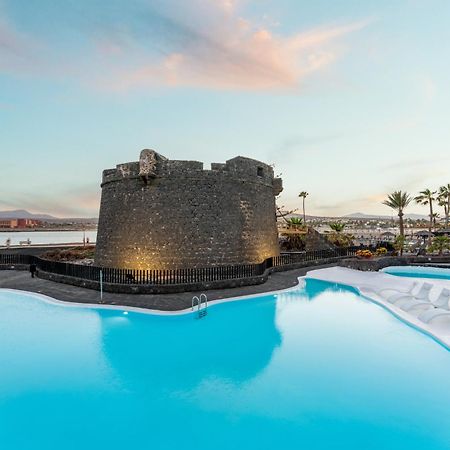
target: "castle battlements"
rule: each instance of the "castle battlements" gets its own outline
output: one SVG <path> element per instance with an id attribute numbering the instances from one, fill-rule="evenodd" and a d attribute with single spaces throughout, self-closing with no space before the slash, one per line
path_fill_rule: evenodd
<path id="1" fill-rule="evenodd" d="M 147 150 L 154 153 L 154 157 L 156 160 L 156 168 L 153 175 L 153 178 L 179 177 L 196 179 L 203 178 L 213 181 L 215 177 L 225 177 L 234 178 L 238 181 L 245 181 L 253 183 L 263 184 L 274 187 L 278 194 L 282 189 L 281 179 L 274 178 L 273 168 L 266 164 L 256 160 L 239 156 L 226 161 L 226 163 L 211 163 L 211 169 L 204 169 L 204 164 L 198 161 L 176 160 L 170 160 L 151 150 Z M 141 161 L 118 164 L 115 169 L 107 169 L 103 171 L 102 184 L 102 188 L 105 184 L 141 177 Z"/>

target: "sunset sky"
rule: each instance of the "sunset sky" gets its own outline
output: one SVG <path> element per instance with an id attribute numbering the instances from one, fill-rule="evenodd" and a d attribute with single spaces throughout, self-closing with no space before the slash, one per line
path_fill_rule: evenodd
<path id="1" fill-rule="evenodd" d="M 240 154 L 274 164 L 276 172 L 282 174 L 285 188 L 279 203 L 292 208 L 299 206 L 298 192 L 308 190 L 307 213 L 321 215 L 337 215 L 356 212 L 392 214 L 381 202 L 388 192 L 399 189 L 413 192 L 450 183 L 450 1 L 446 0 L 114 0 L 0 0 L 0 209 L 24 209 L 61 216 L 97 216 L 102 170 L 123 162 L 137 160 L 142 148 L 152 148 L 169 158 L 221 162 Z M 428 213 L 425 207 L 413 205 L 407 212 Z"/>

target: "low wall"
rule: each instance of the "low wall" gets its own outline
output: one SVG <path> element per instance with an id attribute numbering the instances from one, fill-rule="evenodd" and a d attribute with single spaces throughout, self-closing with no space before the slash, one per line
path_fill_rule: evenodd
<path id="1" fill-rule="evenodd" d="M 329 258 L 269 268 L 261 275 L 250 277 L 231 279 L 213 281 L 190 283 L 185 283 L 166 285 L 125 284 L 109 283 L 103 283 L 103 288 L 104 292 L 128 294 L 165 294 L 218 289 L 225 289 L 262 284 L 266 282 L 271 273 L 304 268 L 309 267 L 313 268 L 320 265 L 335 264 L 344 258 L 342 257 L 336 257 L 334 258 Z M 100 283 L 96 281 L 52 273 L 39 270 L 37 276 L 40 278 L 52 281 L 81 287 L 96 290 L 100 290 Z"/>
<path id="2" fill-rule="evenodd" d="M 341 266 L 362 271 L 377 271 L 386 267 L 395 266 L 420 265 L 446 263 L 450 263 L 450 256 L 396 256 L 394 257 L 383 257 L 370 259 L 348 258 L 342 259 L 339 264 Z"/>

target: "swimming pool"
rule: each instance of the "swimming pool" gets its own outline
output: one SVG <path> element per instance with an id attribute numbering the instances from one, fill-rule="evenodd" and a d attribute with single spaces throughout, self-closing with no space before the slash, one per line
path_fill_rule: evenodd
<path id="1" fill-rule="evenodd" d="M 443 268 L 420 266 L 393 266 L 382 269 L 382 272 L 397 276 L 410 277 L 430 278 L 437 279 L 446 279 L 450 280 L 450 268 Z"/>
<path id="2" fill-rule="evenodd" d="M 210 307 L 208 316 L 199 320 L 190 315 L 161 316 L 116 310 L 64 306 L 45 302 L 35 296 L 17 292 L 0 291 L 0 447 L 6 449 L 201 449 L 307 449 L 448 450 L 450 439 L 450 391 L 447 387 L 450 370 L 450 353 L 436 342 L 401 322 L 384 310 L 353 292 L 321 281 L 308 280 L 306 287 L 293 291 Z"/>

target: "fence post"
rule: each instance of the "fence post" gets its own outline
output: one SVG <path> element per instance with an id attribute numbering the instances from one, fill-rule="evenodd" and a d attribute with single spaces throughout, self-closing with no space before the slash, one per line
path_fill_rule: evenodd
<path id="1" fill-rule="evenodd" d="M 102 302 L 103 298 L 103 273 L 101 268 L 100 270 L 99 276 L 100 282 L 100 299 Z"/>

